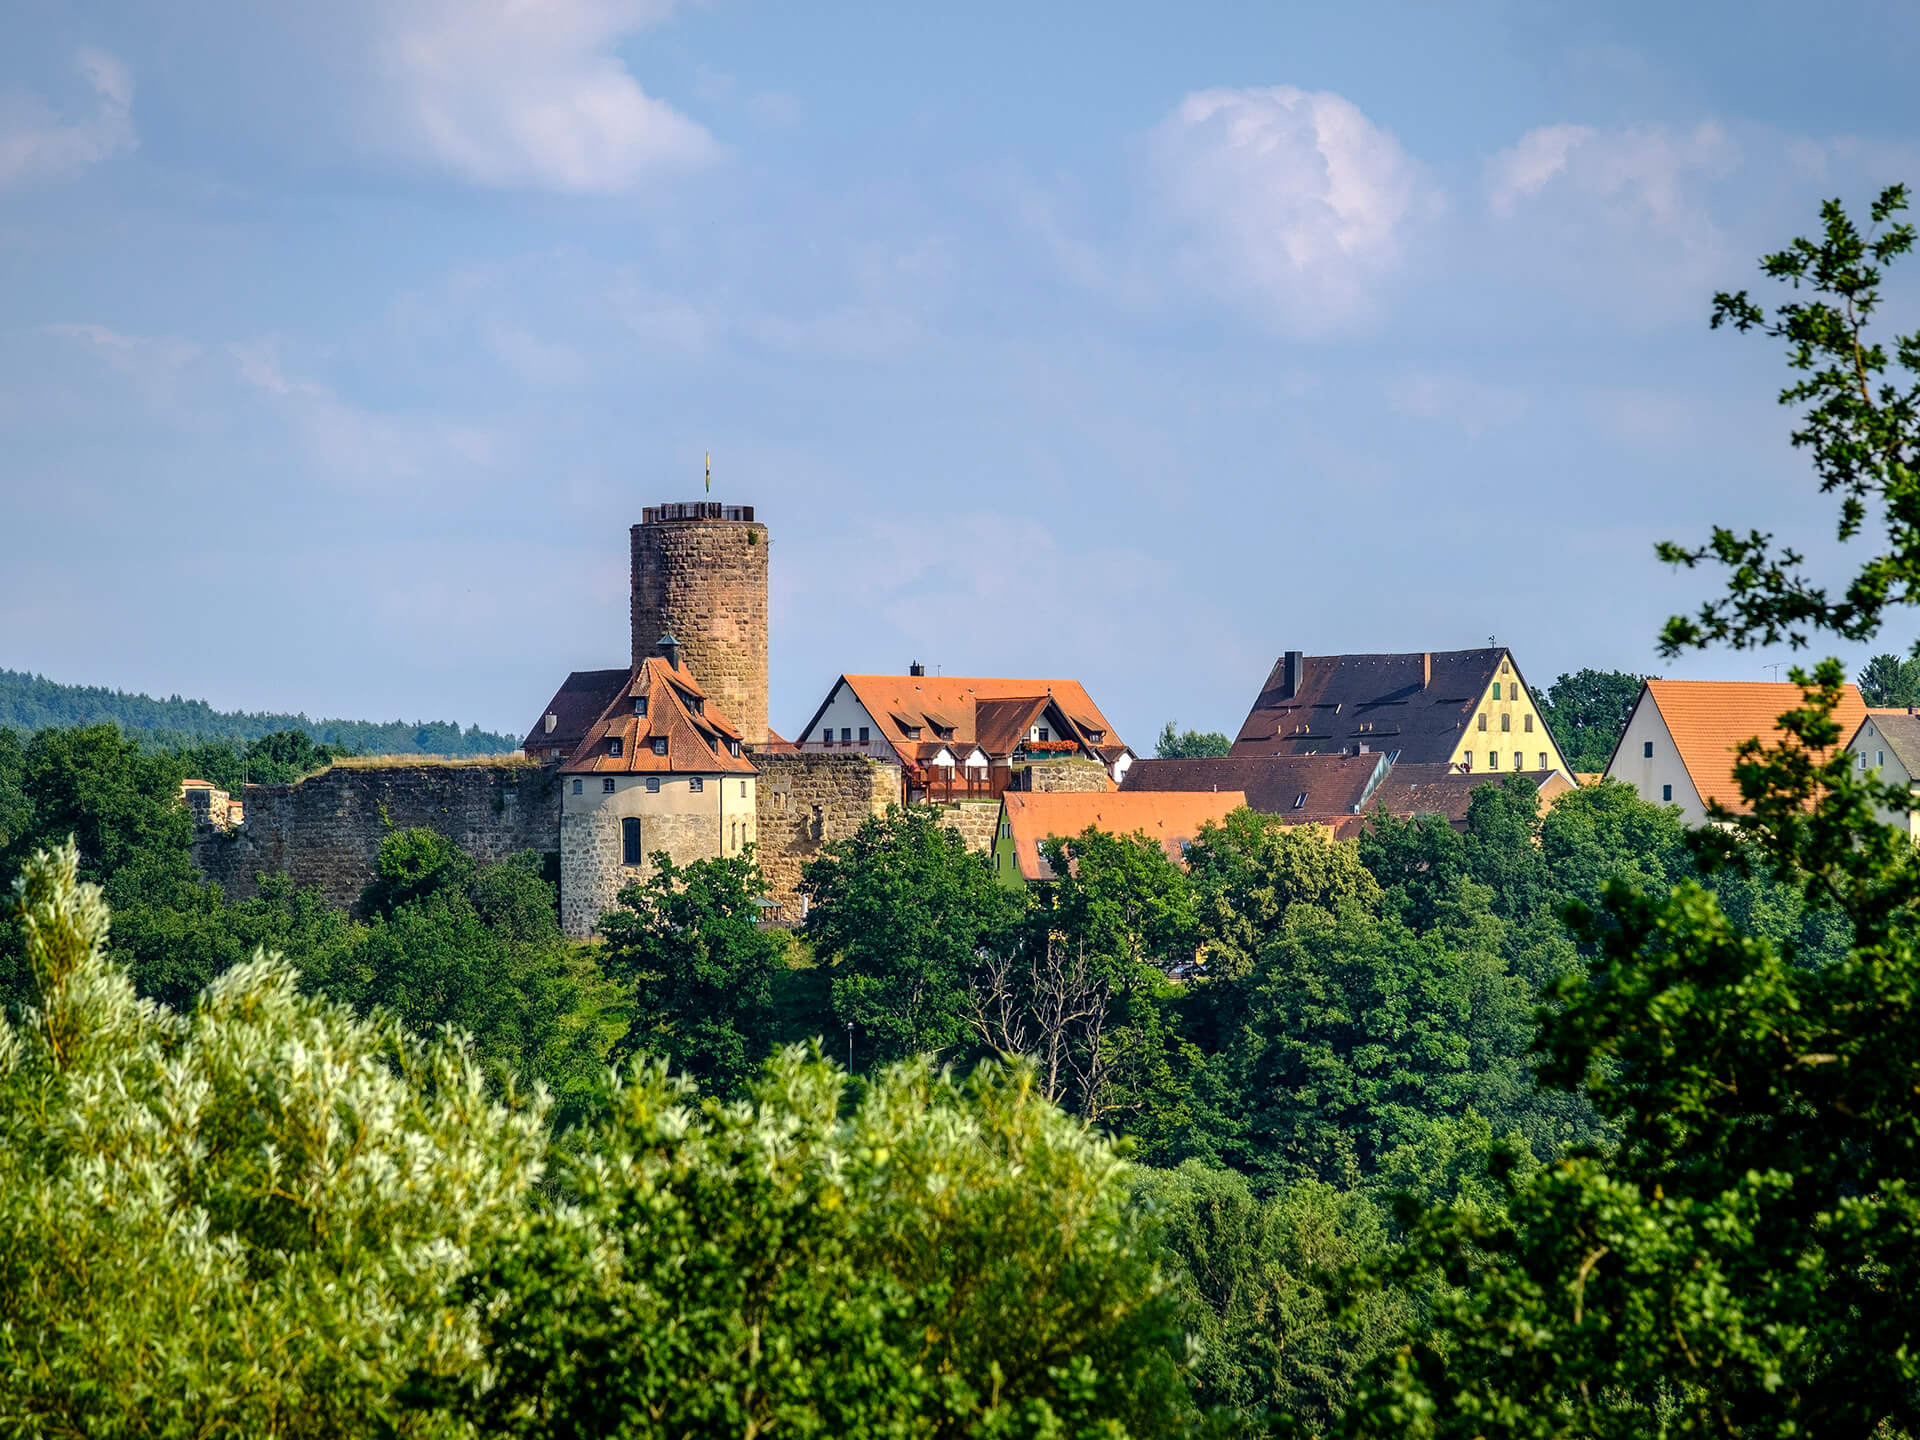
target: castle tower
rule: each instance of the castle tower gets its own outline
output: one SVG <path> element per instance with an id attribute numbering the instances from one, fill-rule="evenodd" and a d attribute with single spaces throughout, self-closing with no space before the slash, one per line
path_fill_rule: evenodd
<path id="1" fill-rule="evenodd" d="M 642 522 L 631 528 L 631 636 L 633 665 L 654 654 L 660 637 L 670 632 L 679 642 L 683 663 L 696 675 L 715 707 L 732 721 L 749 747 L 764 747 L 768 732 L 768 530 L 754 520 L 754 508 L 701 501 L 644 507 Z"/>

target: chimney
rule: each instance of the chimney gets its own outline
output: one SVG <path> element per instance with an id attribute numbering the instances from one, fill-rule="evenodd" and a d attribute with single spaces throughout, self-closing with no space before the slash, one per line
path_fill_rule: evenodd
<path id="1" fill-rule="evenodd" d="M 923 663 L 915 661 L 910 663 L 909 672 L 909 677 L 924 677 L 925 673 L 925 668 Z"/>
<path id="2" fill-rule="evenodd" d="M 1285 698 L 1293 698 L 1298 694 L 1302 680 L 1303 664 L 1303 651 L 1285 651 L 1283 677 L 1283 693 Z"/>
<path id="3" fill-rule="evenodd" d="M 657 643 L 657 647 L 671 669 L 677 671 L 679 667 L 679 643 L 669 631 L 661 636 Z"/>
<path id="4" fill-rule="evenodd" d="M 1423 652 L 1422 658 L 1423 662 L 1423 673 L 1422 686 L 1423 690 L 1430 687 L 1432 678 L 1432 652 Z"/>
<path id="5" fill-rule="evenodd" d="M 543 718 L 543 731 L 547 734 L 553 733 L 557 725 L 557 714 L 549 710 Z"/>

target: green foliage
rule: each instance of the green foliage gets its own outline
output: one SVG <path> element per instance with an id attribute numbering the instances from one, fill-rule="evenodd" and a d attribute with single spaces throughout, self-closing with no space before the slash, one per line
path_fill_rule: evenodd
<path id="1" fill-rule="evenodd" d="M 75 849 L 31 857 L 14 893 L 36 991 L 17 1028 L 0 1019 L 0 1434 L 41 1437 L 445 1435 L 445 1417 L 409 1414 L 392 1404 L 396 1387 L 419 1366 L 445 1378 L 478 1378 L 479 1324 L 455 1292 L 475 1246 L 508 1224 L 539 1174 L 546 1137 L 539 1107 L 511 1108 L 491 1098 L 474 1058 L 456 1041 L 423 1042 L 297 992 L 293 968 L 265 955 L 228 971 L 184 1014 L 138 1000 L 126 971 L 105 957 L 108 911 L 98 888 L 78 882 Z"/>
<path id="2" fill-rule="evenodd" d="M 1898 184 L 1885 189 L 1870 206 L 1871 229 L 1863 234 L 1838 199 L 1823 204 L 1820 238 L 1800 238 L 1760 262 L 1764 275 L 1811 297 L 1783 303 L 1771 316 L 1744 291 L 1716 294 L 1711 322 L 1785 341 L 1789 366 L 1800 375 L 1778 395 L 1782 406 L 1803 406 L 1791 443 L 1809 451 L 1822 493 L 1840 496 L 1836 535 L 1842 543 L 1857 538 L 1870 513 L 1886 522 L 1886 548 L 1861 566 L 1838 599 L 1804 573 L 1805 556 L 1790 547 L 1775 551 L 1771 535 L 1716 527 L 1708 545 L 1691 548 L 1663 541 L 1659 558 L 1691 569 L 1709 557 L 1730 572 L 1726 594 L 1705 603 L 1695 617 L 1673 617 L 1662 631 L 1661 649 L 1670 655 L 1722 641 L 1739 648 L 1787 642 L 1800 649 L 1820 630 L 1849 641 L 1866 641 L 1876 635 L 1889 608 L 1920 602 L 1920 333 L 1893 337 L 1892 353 L 1866 332 L 1880 304 L 1882 268 L 1913 250 L 1915 228 L 1895 218 L 1907 211 L 1908 188 Z"/>
<path id="3" fill-rule="evenodd" d="M 598 1082 L 610 1045 L 626 1027 L 627 997 L 585 956 L 560 938 L 554 889 L 542 876 L 540 856 L 530 852 L 481 868 L 443 837 L 423 828 L 389 835 L 376 859 L 375 876 L 362 895 L 366 925 L 346 927 L 326 943 L 309 943 L 300 949 L 304 985 L 369 1015 L 378 1008 L 418 1034 L 436 1034 L 449 1025 L 473 1037 L 474 1057 L 488 1067 L 497 1081 L 543 1082 L 558 1094 L 568 1112 L 587 1102 Z"/>
<path id="4" fill-rule="evenodd" d="M 520 738 L 444 722 L 374 722 L 331 719 L 310 720 L 303 714 L 218 712 L 202 701 L 186 701 L 177 696 L 164 700 L 100 687 L 59 684 L 36 675 L 0 669 L 0 726 L 28 732 L 57 728 L 81 728 L 110 723 L 151 747 L 189 747 L 220 740 L 253 741 L 281 732 L 298 731 L 338 753 L 371 754 L 486 755 L 518 751 Z"/>
<path id="5" fill-rule="evenodd" d="M 929 810 L 891 807 L 884 817 L 869 817 L 851 837 L 829 843 L 804 869 L 801 887 L 812 903 L 803 931 L 821 958 L 831 957 L 833 1008 L 841 1023 L 853 1022 L 865 1064 L 883 1063 L 921 1053 L 940 1053 L 962 1045 L 968 1034 L 966 979 L 978 952 L 1017 943 L 1019 925 L 1030 903 L 1025 893 L 1001 885 L 958 835 Z"/>
<path id="6" fill-rule="evenodd" d="M 628 885 L 619 896 L 620 907 L 602 916 L 602 967 L 618 983 L 631 987 L 633 1018 L 625 1037 L 615 1045 L 615 1058 L 644 1053 L 659 1056 L 699 1080 L 710 1093 L 735 1095 L 759 1069 L 771 1045 L 774 1020 L 772 986 L 784 962 L 784 937 L 759 929 L 757 899 L 765 890 L 752 854 L 701 860 L 679 868 L 664 851 L 653 856 L 654 870 L 645 884 Z"/>
<path id="7" fill-rule="evenodd" d="M 327 767 L 336 759 L 353 753 L 341 745 L 317 744 L 307 730 L 280 730 L 251 740 L 229 739 L 179 746 L 175 752 L 188 776 L 209 781 L 238 798 L 243 794 L 243 784 L 288 784 Z"/>
<path id="8" fill-rule="evenodd" d="M 1544 695 L 1534 695 L 1542 715 L 1569 766 L 1578 773 L 1604 772 L 1627 723 L 1645 678 L 1632 673 L 1584 668 L 1571 674 L 1562 674 Z"/>
<path id="9" fill-rule="evenodd" d="M 1903 658 L 1891 653 L 1874 655 L 1863 667 L 1855 679 L 1863 700 L 1869 707 L 1890 708 L 1920 704 L 1920 658 Z"/>
<path id="10" fill-rule="evenodd" d="M 1587 1095 L 1618 1139 L 1513 1179 L 1507 1205 L 1409 1214 L 1411 1246 L 1381 1271 L 1430 1301 L 1429 1325 L 1381 1363 L 1344 1422 L 1348 1433 L 1462 1437 L 1674 1434 L 1907 1436 L 1920 1427 L 1920 1155 L 1915 1122 L 1920 1082 L 1920 861 L 1907 834 L 1875 822 L 1878 807 L 1904 808 L 1910 797 L 1854 769 L 1835 718 L 1845 671 L 1831 659 L 1795 675 L 1805 702 L 1781 717 L 1781 739 L 1742 745 L 1734 772 L 1747 809 L 1686 842 L 1714 889 L 1687 879 L 1669 890 L 1604 884 L 1597 913 L 1575 914 L 1592 957 L 1590 977 L 1564 979 L 1539 1041 L 1543 1081 Z M 1914 392 L 1883 381 L 1888 356 L 1862 332 L 1878 304 L 1879 266 L 1911 248 L 1912 230 L 1888 223 L 1906 204 L 1896 187 L 1872 207 L 1879 238 L 1862 238 L 1837 201 L 1823 207 L 1824 233 L 1763 260 L 1763 269 L 1813 296 L 1784 306 L 1773 323 L 1745 294 L 1717 297 L 1714 318 L 1784 338 L 1797 379 L 1780 398 L 1805 407 L 1794 443 L 1810 449 L 1823 491 L 1841 495 L 1840 538 L 1857 535 L 1873 502 L 1888 524 L 1885 547 L 1834 600 L 1766 537 L 1716 530 L 1711 553 L 1735 571 L 1725 596 L 1668 623 L 1662 642 L 1670 652 L 1720 639 L 1739 647 L 1826 631 L 1853 641 L 1872 637 L 1892 605 L 1913 603 L 1920 559 Z M 1895 342 L 1900 368 L 1920 373 L 1920 335 Z M 1836 917 L 1825 944 L 1805 944 L 1811 921 Z M 1693 565 L 1707 552 L 1666 547 L 1667 558 Z M 1772 898 L 1791 893 L 1799 916 Z"/>
<path id="11" fill-rule="evenodd" d="M 1176 1263 L 1179 1284 L 1198 1323 L 1199 1357 L 1194 1369 L 1194 1396 L 1202 1405 L 1234 1411 L 1250 1428 L 1283 1418 L 1318 1434 L 1339 1414 L 1361 1369 L 1391 1344 L 1414 1317 L 1403 1296 L 1375 1291 L 1342 1308 L 1342 1272 L 1386 1253 L 1390 1242 L 1379 1210 L 1364 1197 L 1308 1180 L 1285 1186 L 1262 1200 L 1240 1175 L 1189 1161 L 1172 1171 L 1142 1172 L 1137 1192 L 1158 1226 L 1160 1240 Z"/>
<path id="12" fill-rule="evenodd" d="M 1219 732 L 1176 731 L 1175 722 L 1168 720 L 1157 739 L 1155 753 L 1158 758 L 1204 758 L 1224 756 L 1230 753 L 1232 743 L 1228 736 Z"/>
<path id="13" fill-rule="evenodd" d="M 704 1435 L 1074 1437 L 1170 1436 L 1199 1429 L 1180 1374 L 1187 1355 L 1180 1308 L 1128 1193 L 1130 1174 L 1110 1145 L 1038 1097 L 1030 1070 L 984 1067 L 963 1084 L 921 1062 L 886 1069 L 855 1098 L 838 1068 L 796 1049 L 781 1053 L 740 1105 L 698 1100 L 689 1083 L 645 1066 L 611 1095 L 606 1119 L 573 1147 L 560 1179 L 569 1204 L 534 1212 L 467 1287 L 485 1317 L 492 1383 L 421 1387 L 423 1404 L 449 1398 L 487 1433 L 531 1437 Z"/>

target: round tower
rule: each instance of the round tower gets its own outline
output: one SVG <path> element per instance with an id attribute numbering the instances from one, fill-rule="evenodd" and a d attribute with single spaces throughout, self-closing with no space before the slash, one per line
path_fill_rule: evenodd
<path id="1" fill-rule="evenodd" d="M 679 642 L 681 659 L 717 709 L 738 728 L 747 745 L 761 748 L 767 741 L 768 689 L 768 530 L 754 520 L 754 508 L 701 501 L 644 507 L 642 522 L 631 528 L 631 640 L 634 665 L 655 653 L 659 639 L 670 632 Z"/>

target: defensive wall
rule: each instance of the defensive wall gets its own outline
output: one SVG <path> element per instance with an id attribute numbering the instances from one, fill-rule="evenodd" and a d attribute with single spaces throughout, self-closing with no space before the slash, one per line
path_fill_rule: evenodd
<path id="1" fill-rule="evenodd" d="M 354 911 L 383 841 L 396 831 L 423 826 L 441 834 L 483 864 L 523 851 L 555 852 L 560 828 L 560 792 L 555 771 L 516 756 L 477 762 L 427 763 L 402 761 L 341 763 L 291 784 L 246 786 L 243 823 L 222 826 L 197 819 L 192 858 L 204 875 L 222 885 L 231 899 L 257 894 L 259 873 L 286 874 L 300 888 L 318 889 L 332 905 Z"/>
<path id="2" fill-rule="evenodd" d="M 856 753 L 839 754 L 779 752 L 755 754 L 753 759 L 761 774 L 756 791 L 758 844 L 757 857 L 766 885 L 766 897 L 778 904 L 777 923 L 795 926 L 803 915 L 797 889 L 803 868 L 827 843 L 850 836 L 869 817 L 883 814 L 902 797 L 900 766 Z"/>

